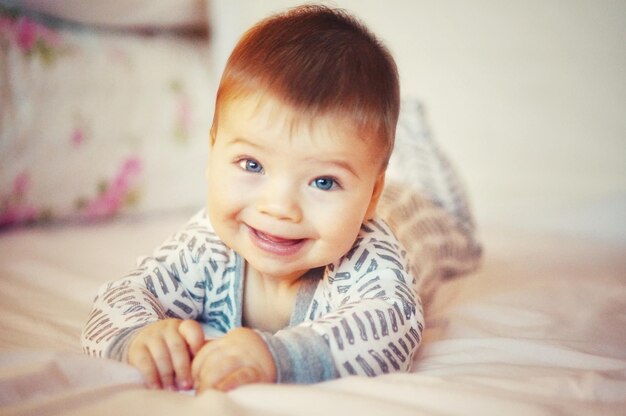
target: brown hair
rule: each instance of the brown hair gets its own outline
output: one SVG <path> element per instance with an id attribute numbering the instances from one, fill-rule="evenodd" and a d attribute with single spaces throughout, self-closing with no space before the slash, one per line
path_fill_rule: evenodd
<path id="1" fill-rule="evenodd" d="M 267 92 L 304 115 L 311 121 L 320 116 L 330 116 L 343 118 L 350 122 L 362 138 L 371 138 L 380 141 L 384 149 L 384 166 L 393 147 L 399 108 L 399 85 L 397 67 L 390 53 L 366 27 L 344 11 L 319 5 L 306 5 L 294 8 L 261 21 L 244 34 L 229 57 L 218 90 L 212 135 L 214 139 L 220 105 L 238 96 L 258 92 Z"/>

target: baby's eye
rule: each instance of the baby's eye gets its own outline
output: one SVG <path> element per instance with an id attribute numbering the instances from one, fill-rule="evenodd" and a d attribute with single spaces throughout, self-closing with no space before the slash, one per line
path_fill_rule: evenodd
<path id="1" fill-rule="evenodd" d="M 321 177 L 313 180 L 311 184 L 313 187 L 326 191 L 334 189 L 338 184 L 336 180 L 332 178 L 326 177 Z"/>
<path id="2" fill-rule="evenodd" d="M 254 173 L 261 173 L 263 172 L 263 168 L 261 164 L 255 160 L 253 159 L 243 159 L 238 162 L 238 164 L 243 170 L 248 171 Z"/>

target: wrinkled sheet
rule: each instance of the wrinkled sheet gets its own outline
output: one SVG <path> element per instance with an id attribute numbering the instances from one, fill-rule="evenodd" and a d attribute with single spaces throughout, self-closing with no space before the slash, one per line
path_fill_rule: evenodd
<path id="1" fill-rule="evenodd" d="M 124 364 L 81 355 L 78 337 L 97 287 L 106 280 L 116 278 L 133 266 L 136 257 L 147 253 L 187 220 L 189 213 L 174 215 L 129 219 L 109 223 L 17 229 L 0 233 L 0 414 L 73 414 L 298 415 L 338 414 L 371 415 L 467 415 L 625 414 L 626 398 L 626 246 L 574 236 L 488 228 L 483 233 L 485 259 L 482 268 L 473 274 L 442 282 L 433 299 L 426 306 L 427 330 L 411 374 L 391 374 L 372 379 L 352 377 L 310 386 L 282 385 L 252 385 L 227 393 L 210 392 L 197 397 L 189 394 L 145 390 L 136 370 Z"/>

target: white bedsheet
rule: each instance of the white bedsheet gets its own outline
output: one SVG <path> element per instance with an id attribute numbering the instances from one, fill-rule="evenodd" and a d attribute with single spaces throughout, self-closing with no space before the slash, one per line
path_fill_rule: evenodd
<path id="1" fill-rule="evenodd" d="M 136 256 L 145 254 L 185 221 L 189 213 L 84 226 L 59 226 L 8 231 L 0 234 L 0 414 L 159 414 L 212 415 L 382 415 L 471 415 L 625 414 L 626 403 L 626 247 L 575 237 L 496 229 L 484 231 L 485 261 L 479 272 L 443 283 L 427 309 L 427 330 L 411 374 L 395 374 L 373 378 L 347 378 L 310 386 L 264 385 L 247 386 L 228 393 L 210 392 L 199 397 L 178 393 L 144 390 L 138 373 L 127 365 L 80 355 L 78 337 L 97 287 L 106 280 L 117 277 L 133 266 Z"/>

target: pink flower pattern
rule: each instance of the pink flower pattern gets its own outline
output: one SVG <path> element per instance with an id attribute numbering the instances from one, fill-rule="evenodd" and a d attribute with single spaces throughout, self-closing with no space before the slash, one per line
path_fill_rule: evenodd
<path id="1" fill-rule="evenodd" d="M 31 56 L 39 56 L 45 64 L 52 63 L 55 57 L 55 51 L 61 46 L 61 38 L 57 32 L 33 20 L 23 16 L 12 18 L 0 15 L 0 36 L 16 46 L 24 53 Z"/>
<path id="2" fill-rule="evenodd" d="M 122 160 L 120 166 L 113 176 L 95 185 L 97 191 L 88 197 L 84 189 L 73 189 L 73 194 L 63 202 L 50 202 L 38 195 L 39 191 L 45 192 L 54 190 L 44 190 L 33 186 L 38 180 L 37 169 L 26 167 L 13 178 L 6 178 L 9 182 L 3 182 L 4 188 L 0 188 L 0 229 L 14 225 L 39 223 L 62 219 L 75 219 L 92 220 L 108 218 L 124 213 L 125 209 L 140 203 L 140 193 L 141 185 L 145 180 L 143 159 L 134 155 Z M 65 55 L 64 51 L 73 50 L 72 38 L 62 36 L 63 31 L 52 29 L 30 18 L 6 13 L 0 7 L 0 47 L 4 48 L 8 46 L 19 53 L 23 60 L 38 60 L 46 66 Z M 182 81 L 175 79 L 170 85 L 175 108 L 171 115 L 174 126 L 171 136 L 176 142 L 186 145 L 194 133 L 193 116 L 194 99 L 184 90 Z M 65 137 L 75 156 L 79 157 L 92 140 L 89 122 L 90 114 L 71 120 Z M 132 62 L 125 48 L 112 48 L 109 52 L 109 57 L 113 64 L 130 66 Z"/>
<path id="3" fill-rule="evenodd" d="M 88 220 L 92 220 L 100 218 L 113 216 L 123 207 L 128 203 L 132 203 L 131 195 L 135 189 L 135 184 L 142 169 L 142 164 L 140 159 L 136 157 L 129 157 L 123 164 L 113 180 L 110 184 L 104 186 L 99 195 L 93 200 L 87 203 L 82 212 Z"/>
<path id="4" fill-rule="evenodd" d="M 176 137 L 183 141 L 188 139 L 192 126 L 191 127 L 192 115 L 190 101 L 186 95 L 182 94 L 178 101 L 177 122 Z"/>
<path id="5" fill-rule="evenodd" d="M 21 223 L 28 223 L 36 221 L 40 216 L 40 211 L 33 205 L 27 201 L 27 195 L 31 185 L 29 173 L 23 172 L 14 177 L 13 186 L 10 194 L 6 195 L 0 196 L 0 227 L 4 227 Z"/>
<path id="6" fill-rule="evenodd" d="M 191 101 L 183 86 L 183 83 L 179 80 L 173 80 L 170 86 L 171 91 L 175 98 L 177 106 L 176 115 L 175 114 L 174 138 L 180 142 L 186 142 L 191 134 L 192 128 L 192 114 L 193 116 Z"/>
<path id="7" fill-rule="evenodd" d="M 83 129 L 79 127 L 75 127 L 71 135 L 71 142 L 74 147 L 77 148 L 81 146 L 85 140 L 85 133 Z"/>

